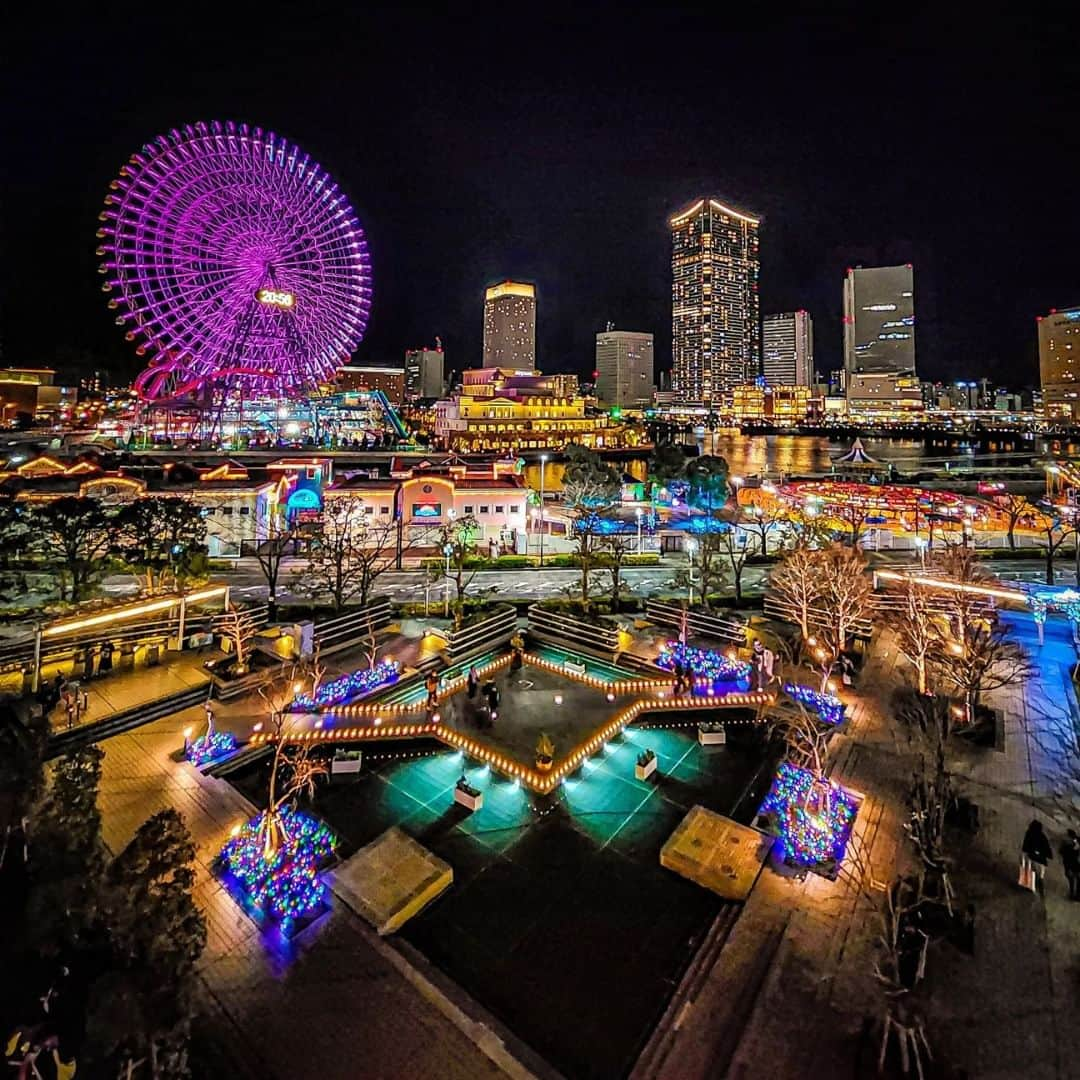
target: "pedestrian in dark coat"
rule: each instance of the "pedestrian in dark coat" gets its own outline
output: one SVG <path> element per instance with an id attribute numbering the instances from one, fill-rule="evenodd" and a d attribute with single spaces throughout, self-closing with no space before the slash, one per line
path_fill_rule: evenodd
<path id="1" fill-rule="evenodd" d="M 1061 846 L 1061 853 L 1064 871 L 1069 885 L 1069 900 L 1080 900 L 1080 838 L 1074 830 L 1069 829 L 1065 840 Z"/>
<path id="2" fill-rule="evenodd" d="M 475 666 L 471 666 L 467 675 L 467 696 L 470 701 L 475 697 L 479 683 L 479 678 Z"/>
<path id="3" fill-rule="evenodd" d="M 1044 890 L 1043 881 L 1047 864 L 1053 857 L 1050 843 L 1039 820 L 1032 820 L 1025 834 L 1022 845 L 1021 870 L 1030 868 L 1033 873 L 1037 890 L 1041 895 Z"/>

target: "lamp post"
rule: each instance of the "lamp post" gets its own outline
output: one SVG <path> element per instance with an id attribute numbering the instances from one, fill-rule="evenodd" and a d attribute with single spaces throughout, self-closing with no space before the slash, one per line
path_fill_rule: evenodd
<path id="1" fill-rule="evenodd" d="M 688 602 L 693 603 L 693 588 L 694 584 L 693 569 L 693 555 L 696 548 L 696 542 L 693 538 L 688 538 L 685 543 L 688 559 Z"/>
<path id="2" fill-rule="evenodd" d="M 635 511 L 637 526 L 637 553 L 640 557 L 642 553 L 642 509 L 638 506 Z"/>
<path id="3" fill-rule="evenodd" d="M 540 479 L 540 566 L 544 566 L 544 543 L 545 521 L 545 468 L 548 457 L 546 453 L 540 455 L 541 468 Z"/>
<path id="4" fill-rule="evenodd" d="M 449 619 L 449 597 L 450 575 L 450 559 L 453 552 L 453 545 L 449 543 L 444 545 L 443 551 L 445 558 L 444 585 L 444 617 Z"/>

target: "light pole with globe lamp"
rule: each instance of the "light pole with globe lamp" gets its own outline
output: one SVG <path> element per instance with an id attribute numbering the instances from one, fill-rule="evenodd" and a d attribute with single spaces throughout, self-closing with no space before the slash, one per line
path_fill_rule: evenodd
<path id="1" fill-rule="evenodd" d="M 640 557 L 642 553 L 642 509 L 638 506 L 635 510 L 635 514 L 637 523 L 637 553 Z"/>

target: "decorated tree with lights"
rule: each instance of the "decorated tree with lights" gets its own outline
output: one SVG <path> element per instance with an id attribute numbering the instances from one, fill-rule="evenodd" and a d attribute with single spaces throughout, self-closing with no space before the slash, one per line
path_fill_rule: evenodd
<path id="1" fill-rule="evenodd" d="M 569 516 L 580 573 L 580 589 L 583 608 L 588 611 L 590 604 L 590 578 L 610 532 L 609 517 L 619 504 L 621 496 L 621 484 L 618 472 L 597 453 L 577 445 L 570 445 L 567 450 L 563 482 L 563 505 Z"/>

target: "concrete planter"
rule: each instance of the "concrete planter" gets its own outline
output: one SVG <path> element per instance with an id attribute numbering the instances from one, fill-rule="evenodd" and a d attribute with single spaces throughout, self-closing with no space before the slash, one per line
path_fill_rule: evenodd
<path id="1" fill-rule="evenodd" d="M 707 746 L 717 746 L 726 744 L 726 730 L 722 724 L 703 724 L 698 726 L 698 740 L 700 745 Z"/>
<path id="2" fill-rule="evenodd" d="M 657 770 L 658 760 L 654 755 L 643 764 L 639 762 L 635 766 L 635 778 L 640 781 L 644 781 Z"/>
<path id="3" fill-rule="evenodd" d="M 469 787 L 464 787 L 459 784 L 454 788 L 454 802 L 473 812 L 477 811 L 483 807 L 483 794 L 480 790 Z"/>
<path id="4" fill-rule="evenodd" d="M 351 754 L 336 756 L 331 760 L 331 776 L 339 775 L 357 774 L 361 771 L 362 763 L 362 756 L 360 752 L 356 752 Z"/>

